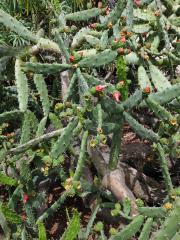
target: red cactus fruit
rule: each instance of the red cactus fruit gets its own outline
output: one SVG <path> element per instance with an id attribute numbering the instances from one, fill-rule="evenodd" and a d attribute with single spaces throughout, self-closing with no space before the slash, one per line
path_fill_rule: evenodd
<path id="1" fill-rule="evenodd" d="M 96 91 L 97 92 L 101 92 L 107 87 L 104 85 L 98 85 L 95 87 Z"/>
<path id="2" fill-rule="evenodd" d="M 74 62 L 75 58 L 73 55 L 69 55 L 71 56 L 69 58 L 70 62 Z"/>
<path id="3" fill-rule="evenodd" d="M 118 48 L 117 50 L 118 54 L 123 55 L 124 53 L 124 48 Z"/>
<path id="4" fill-rule="evenodd" d="M 24 204 L 25 203 L 29 200 L 29 196 L 26 194 L 24 194 L 23 199 Z"/>
<path id="5" fill-rule="evenodd" d="M 151 88 L 148 86 L 147 85 L 144 89 L 144 92 L 148 94 L 151 92 Z"/>
<path id="6" fill-rule="evenodd" d="M 141 0 L 134 0 L 134 4 L 139 7 L 141 4 Z"/>
<path id="7" fill-rule="evenodd" d="M 124 36 L 121 37 L 121 42 L 124 43 L 126 43 L 126 37 Z"/>
<path id="8" fill-rule="evenodd" d="M 121 93 L 119 91 L 115 91 L 112 96 L 115 101 L 118 102 L 120 101 Z"/>

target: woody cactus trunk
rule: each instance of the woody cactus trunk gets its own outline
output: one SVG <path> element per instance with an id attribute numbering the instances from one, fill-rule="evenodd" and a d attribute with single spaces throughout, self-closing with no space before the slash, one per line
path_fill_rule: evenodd
<path id="1" fill-rule="evenodd" d="M 174 159 L 178 156 L 179 128 L 179 102 L 180 86 L 179 79 L 175 74 L 175 70 L 180 62 L 179 50 L 179 16 L 180 12 L 179 1 L 146 0 L 142 1 L 124 0 L 118 0 L 113 11 L 107 7 L 93 8 L 82 11 L 55 16 L 50 39 L 29 30 L 20 22 L 0 9 L 0 22 L 5 28 L 30 41 L 31 45 L 27 46 L 13 56 L 15 63 L 15 85 L 19 108 L 9 111 L 0 113 L 1 126 L 16 119 L 21 128 L 19 135 L 15 132 L 11 142 L 7 144 L 8 136 L 1 135 L 1 156 L 2 166 L 0 176 L 0 183 L 13 187 L 14 191 L 10 196 L 8 206 L 1 205 L 1 215 L 7 225 L 3 225 L 8 238 L 12 234 L 6 221 L 22 225 L 21 234 L 27 234 L 26 220 L 22 221 L 18 217 L 15 206 L 16 201 L 27 195 L 24 199 L 24 209 L 27 216 L 27 226 L 33 226 L 33 234 L 36 235 L 39 228 L 39 237 L 45 230 L 42 222 L 55 212 L 64 203 L 67 198 L 83 192 L 83 171 L 91 162 L 98 171 L 101 183 L 99 187 L 102 192 L 109 189 L 118 202 L 123 203 L 127 198 L 130 200 L 131 212 L 129 216 L 132 222 L 111 239 L 129 239 L 140 231 L 140 239 L 150 239 L 150 233 L 153 239 L 164 239 L 165 236 L 172 237 L 177 234 L 179 203 L 178 190 L 173 185 L 167 162 L 173 151 Z M 158 161 L 158 165 L 164 181 L 163 185 L 165 193 L 160 193 L 158 183 L 144 175 L 147 180 L 146 184 L 139 179 L 136 170 L 119 161 L 122 151 L 123 130 L 127 123 L 139 138 L 147 140 Z M 53 204 L 39 215 L 34 213 L 37 209 L 37 205 L 31 205 L 31 201 L 37 202 L 41 197 L 36 192 L 39 173 L 47 178 L 59 169 L 67 152 L 76 159 L 72 177 L 65 180 L 65 191 Z M 137 197 L 148 201 L 155 195 L 174 206 L 172 211 L 162 207 L 146 208 L 138 207 Z M 150 112 L 157 119 L 156 124 L 148 127 L 135 117 L 136 110 Z M 46 81 L 47 76 L 51 76 L 60 93 L 57 98 L 53 97 Z M 151 234 L 152 222 L 159 218 L 164 222 L 161 229 L 156 233 Z M 31 106 L 32 101 L 41 106 L 38 116 Z M 73 144 L 78 140 L 82 140 L 78 156 Z M 103 147 L 110 148 L 107 160 L 103 156 Z M 34 170 L 30 172 L 30 166 L 33 162 L 36 166 Z M 171 75 L 170 79 L 165 76 L 166 70 Z M 36 164 L 37 156 L 42 164 Z M 155 183 L 158 189 L 152 189 Z M 6 170 L 11 167 L 11 174 Z M 73 218 L 78 219 L 76 213 Z M 138 182 L 132 187 L 134 181 Z M 48 126 L 53 127 L 50 131 Z M 130 179 L 129 184 L 126 177 Z"/>

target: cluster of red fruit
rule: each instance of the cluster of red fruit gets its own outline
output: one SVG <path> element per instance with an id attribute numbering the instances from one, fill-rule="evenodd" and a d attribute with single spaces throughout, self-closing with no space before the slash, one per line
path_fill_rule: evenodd
<path id="1" fill-rule="evenodd" d="M 116 102 L 120 102 L 121 93 L 118 91 L 114 91 L 113 95 L 112 93 L 112 97 Z M 104 85 L 97 85 L 95 88 L 97 93 L 98 91 L 99 93 L 105 91 L 103 90 L 107 87 Z"/>

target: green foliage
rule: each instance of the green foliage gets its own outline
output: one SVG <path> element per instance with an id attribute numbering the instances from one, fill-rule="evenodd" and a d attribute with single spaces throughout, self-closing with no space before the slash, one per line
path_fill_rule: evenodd
<path id="1" fill-rule="evenodd" d="M 38 222 L 38 230 L 39 240 L 46 240 L 47 238 L 46 234 L 46 230 L 43 222 Z"/>
<path id="2" fill-rule="evenodd" d="M 12 186 L 16 186 L 17 184 L 17 180 L 12 178 L 5 175 L 4 173 L 0 172 L 0 183 L 6 185 Z"/>
<path id="3" fill-rule="evenodd" d="M 72 218 L 69 223 L 68 226 L 63 235 L 60 239 L 63 240 L 74 240 L 76 239 L 80 229 L 80 217 L 78 212 L 76 211 L 75 211 Z"/>
<path id="4" fill-rule="evenodd" d="M 20 216 L 18 215 L 13 211 L 9 208 L 3 204 L 1 204 L 0 208 L 0 212 L 3 213 L 3 214 L 8 222 L 16 224 L 21 224 L 22 221 Z"/>

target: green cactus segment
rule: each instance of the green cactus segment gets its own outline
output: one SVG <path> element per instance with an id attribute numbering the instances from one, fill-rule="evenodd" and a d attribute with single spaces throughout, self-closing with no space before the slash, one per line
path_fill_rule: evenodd
<path id="1" fill-rule="evenodd" d="M 143 223 L 144 219 L 145 218 L 141 215 L 140 215 L 136 217 L 135 217 L 132 222 L 128 225 L 121 231 L 115 235 L 112 239 L 113 240 L 128 240 L 132 238 L 130 237 L 133 237 L 140 229 Z"/>
<path id="2" fill-rule="evenodd" d="M 166 89 L 171 87 L 171 85 L 170 83 L 167 79 L 157 67 L 151 64 L 150 64 L 149 68 L 152 80 L 152 81 L 154 85 L 157 89 L 159 91 L 161 91 L 166 90 Z"/>
<path id="3" fill-rule="evenodd" d="M 71 189 L 64 192 L 63 193 L 53 205 L 42 214 L 38 219 L 36 223 L 38 224 L 38 222 L 43 221 L 55 212 L 65 201 L 68 197 L 76 195 L 75 194 L 74 190 L 72 187 Z"/>
<path id="4" fill-rule="evenodd" d="M 82 43 L 85 39 L 85 36 L 90 33 L 91 30 L 88 28 L 82 28 L 81 30 L 76 33 L 72 41 L 71 47 L 74 49 L 82 44 Z"/>
<path id="5" fill-rule="evenodd" d="M 138 71 L 138 83 L 140 87 L 141 90 L 143 91 L 146 87 L 150 87 L 151 90 L 151 92 L 153 88 L 152 87 L 151 83 L 147 74 L 146 71 L 143 66 L 139 66 Z"/>
<path id="6" fill-rule="evenodd" d="M 6 176 L 4 173 L 0 172 L 0 184 L 2 185 L 17 186 L 17 184 L 18 184 L 16 179 Z"/>
<path id="7" fill-rule="evenodd" d="M 93 47 L 97 47 L 95 46 L 100 45 L 100 40 L 99 39 L 95 37 L 90 35 L 86 35 L 85 38 L 88 43 Z"/>
<path id="8" fill-rule="evenodd" d="M 140 235 L 138 239 L 139 240 L 149 240 L 149 236 L 151 231 L 151 229 L 153 222 L 153 218 L 148 218 L 145 223 L 142 230 Z"/>
<path id="9" fill-rule="evenodd" d="M 15 210 L 19 200 L 21 198 L 22 186 L 23 185 L 18 185 L 12 193 L 11 197 L 9 198 L 8 207 L 13 210 Z"/>
<path id="10" fill-rule="evenodd" d="M 163 104 L 165 104 L 171 101 L 180 95 L 180 85 L 179 83 L 174 85 L 173 85 L 169 88 L 166 89 L 161 92 L 155 93 L 150 94 L 148 98 L 149 98 L 162 105 Z"/>
<path id="11" fill-rule="evenodd" d="M 120 35 L 119 30 L 119 24 L 120 20 L 118 20 L 116 24 L 113 25 L 113 34 L 114 38 L 119 38 Z"/>
<path id="12" fill-rule="evenodd" d="M 76 211 L 75 211 L 72 218 L 69 223 L 67 228 L 63 235 L 60 239 L 61 240 L 73 240 L 77 239 L 78 234 L 80 230 L 80 217 L 78 212 Z"/>
<path id="13" fill-rule="evenodd" d="M 41 222 L 38 222 L 38 240 L 47 240 L 46 231 L 45 227 L 43 222 L 39 221 Z"/>
<path id="14" fill-rule="evenodd" d="M 133 64 L 138 65 L 139 63 L 139 58 L 135 52 L 132 52 L 124 56 L 125 61 L 127 65 L 129 65 Z"/>
<path id="15" fill-rule="evenodd" d="M 64 102 L 65 102 L 71 99 L 75 93 L 74 90 L 77 83 L 76 79 L 77 81 L 77 75 L 74 73 L 72 77 L 68 86 L 68 88 L 66 94 L 64 98 Z"/>
<path id="16" fill-rule="evenodd" d="M 137 34 L 141 34 L 149 32 L 151 30 L 151 26 L 148 24 L 137 24 L 139 25 L 134 25 L 133 28 L 133 32 Z"/>
<path id="17" fill-rule="evenodd" d="M 63 133 L 62 134 L 56 142 L 53 147 L 51 151 L 51 154 L 53 158 L 57 158 L 62 154 L 63 154 L 65 150 L 66 150 L 72 139 L 73 134 L 73 130 L 74 130 L 78 123 L 78 121 L 76 118 L 74 121 L 70 122 L 66 128 L 65 128 Z"/>
<path id="18" fill-rule="evenodd" d="M 36 133 L 36 137 L 39 137 L 44 134 L 45 128 L 47 121 L 47 116 L 46 116 L 44 117 L 43 117 L 38 125 L 38 127 Z"/>
<path id="19" fill-rule="evenodd" d="M 99 79 L 93 76 L 86 73 L 82 73 L 84 77 L 85 78 L 87 83 L 89 87 L 92 87 L 98 85 L 102 83 Z"/>
<path id="20" fill-rule="evenodd" d="M 159 136 L 151 130 L 146 129 L 143 125 L 139 124 L 135 119 L 128 114 L 129 113 L 124 112 L 123 114 L 125 118 L 125 119 L 129 124 L 131 127 L 136 133 L 137 134 L 144 139 L 148 139 L 154 142 L 158 142 L 159 140 Z"/>
<path id="21" fill-rule="evenodd" d="M 126 66 L 126 64 L 123 56 L 118 56 L 117 59 L 116 68 L 117 66 L 117 74 L 118 80 L 119 82 L 123 82 L 125 84 L 119 89 L 117 90 L 120 90 L 121 94 L 122 101 L 126 100 L 128 97 L 129 89 L 128 85 L 129 85 L 127 81 Z"/>
<path id="22" fill-rule="evenodd" d="M 117 52 L 115 51 L 109 50 L 111 49 L 107 49 L 102 52 L 93 56 L 85 58 L 80 61 L 79 60 L 78 66 L 81 67 L 98 67 L 103 66 L 110 63 L 114 61 L 117 55 Z"/>
<path id="23" fill-rule="evenodd" d="M 176 204 L 177 204 L 171 211 L 168 217 L 167 217 L 160 230 L 156 232 L 154 236 L 153 235 L 153 240 L 159 240 L 170 239 L 179 231 L 180 215 L 180 198 L 177 198 L 176 200 Z"/>
<path id="24" fill-rule="evenodd" d="M 169 19 L 172 24 L 178 27 L 180 27 L 180 17 L 174 17 L 176 16 L 173 17 Z"/>
<path id="25" fill-rule="evenodd" d="M 78 83 L 79 93 L 80 98 L 80 102 L 84 104 L 85 102 L 84 95 L 88 92 L 89 88 L 87 83 L 86 80 L 82 74 L 80 69 L 78 67 L 76 71 L 77 75 L 78 79 L 79 79 Z"/>
<path id="26" fill-rule="evenodd" d="M 91 8 L 93 9 L 83 10 L 78 12 L 67 14 L 65 17 L 66 20 L 71 21 L 87 21 L 92 18 L 99 16 L 103 11 L 102 9 L 96 8 Z"/>
<path id="27" fill-rule="evenodd" d="M 98 130 L 102 129 L 103 119 L 103 114 L 101 104 L 97 104 L 98 118 Z"/>
<path id="28" fill-rule="evenodd" d="M 164 107 L 160 105 L 156 102 L 150 98 L 147 98 L 146 102 L 149 107 L 154 113 L 157 117 L 163 120 L 170 121 L 173 117 L 170 112 L 167 111 Z"/>
<path id="29" fill-rule="evenodd" d="M 160 207 L 139 207 L 138 210 L 141 215 L 144 215 L 151 218 L 157 217 L 158 218 L 164 218 L 166 216 L 167 212 L 164 208 Z"/>
<path id="30" fill-rule="evenodd" d="M 22 128 L 21 133 L 20 145 L 21 144 L 23 144 L 27 142 L 31 139 L 31 130 L 32 132 L 36 131 L 37 123 L 37 119 L 33 112 L 29 111 L 27 111 L 24 115 L 24 119 Z"/>
<path id="31" fill-rule="evenodd" d="M 18 94 L 19 110 L 23 112 L 27 110 L 28 102 L 28 81 L 26 75 L 22 72 L 22 68 L 21 67 L 22 61 L 20 59 L 16 59 L 15 66 L 15 74 L 17 89 Z"/>
<path id="32" fill-rule="evenodd" d="M 0 115 L 0 124 L 4 123 L 5 122 L 10 122 L 8 121 L 19 119 L 17 120 L 21 119 L 22 119 L 22 118 L 24 114 L 24 113 L 18 110 L 14 110 L 12 111 L 5 112 L 1 114 Z"/>
<path id="33" fill-rule="evenodd" d="M 85 131 L 82 138 L 80 153 L 76 169 L 75 173 L 73 177 L 73 181 L 79 181 L 82 174 L 83 168 L 85 165 L 85 160 L 87 159 L 85 159 L 87 144 L 88 135 L 88 131 Z"/>
<path id="34" fill-rule="evenodd" d="M 42 104 L 44 116 L 47 116 L 49 112 L 50 107 L 50 103 L 48 95 L 48 91 L 46 83 L 45 83 L 43 75 L 39 74 L 34 74 L 34 78 L 33 79 L 36 86 L 38 92 L 40 96 L 40 99 Z"/>
<path id="35" fill-rule="evenodd" d="M 120 128 L 113 133 L 111 149 L 110 156 L 109 164 L 109 168 L 112 170 L 116 169 L 119 161 L 120 149 L 122 136 L 123 134 L 123 120 L 121 120 L 120 124 Z"/>
<path id="36" fill-rule="evenodd" d="M 0 212 L 3 213 L 4 216 L 8 222 L 15 224 L 21 224 L 22 222 L 21 218 L 20 216 L 15 213 L 17 212 L 15 212 L 6 206 L 7 205 L 1 204 L 0 207 Z"/>
<path id="37" fill-rule="evenodd" d="M 131 110 L 132 108 L 136 106 L 141 102 L 142 98 L 142 91 L 140 90 L 136 90 L 131 96 L 120 105 L 123 109 L 127 110 Z"/>
<path id="38" fill-rule="evenodd" d="M 175 234 L 171 240 L 179 240 L 180 238 L 180 232 L 179 232 Z"/>
<path id="39" fill-rule="evenodd" d="M 107 48 L 108 42 L 108 30 L 105 30 L 105 32 L 104 30 L 100 40 L 100 48 L 101 50 L 105 50 Z"/>
<path id="40" fill-rule="evenodd" d="M 58 116 L 55 114 L 51 112 L 50 114 L 49 112 L 49 118 L 52 124 L 55 129 L 61 129 L 62 128 L 62 124 L 60 120 L 59 121 L 59 116 Z"/>
<path id="41" fill-rule="evenodd" d="M 164 150 L 162 146 L 160 145 L 162 144 L 157 143 L 157 148 L 159 155 L 159 159 L 160 165 L 162 172 L 166 187 L 166 189 L 169 195 L 170 193 L 173 189 L 173 187 L 171 179 L 168 168 L 167 160 L 166 159 Z"/>
<path id="42" fill-rule="evenodd" d="M 146 11 L 141 10 L 143 9 L 138 8 L 137 9 L 133 9 L 135 10 L 133 11 L 135 20 L 142 20 L 146 22 L 153 21 L 151 22 L 156 21 L 156 16 L 155 18 L 154 12 L 149 9 Z"/>
<path id="43" fill-rule="evenodd" d="M 84 235 L 84 239 L 88 239 L 88 237 L 92 228 L 94 222 L 96 218 L 96 216 L 100 208 L 100 207 L 98 204 L 93 211 L 90 218 L 86 228 L 86 231 Z"/>
<path id="44" fill-rule="evenodd" d="M 11 230 L 8 225 L 8 222 L 7 222 L 5 217 L 1 211 L 0 212 L 0 224 L 2 231 L 3 229 L 4 237 L 3 235 L 4 239 L 8 239 L 9 240 L 11 237 Z"/>
<path id="45" fill-rule="evenodd" d="M 97 54 L 97 50 L 92 48 L 93 49 L 89 49 L 78 51 L 76 52 L 84 57 L 87 57 L 92 56 Z"/>
<path id="46" fill-rule="evenodd" d="M 127 0 L 126 13 L 126 21 L 127 29 L 128 31 L 132 31 L 133 25 L 133 20 L 134 20 L 133 18 L 134 14 L 133 16 L 133 11 L 134 1 L 132 0 Z"/>
<path id="47" fill-rule="evenodd" d="M 37 43 L 37 47 L 44 50 L 50 50 L 55 52 L 60 53 L 60 49 L 57 43 L 54 42 L 48 39 L 42 38 L 40 38 Z"/>
<path id="48" fill-rule="evenodd" d="M 60 49 L 65 57 L 67 62 L 69 62 L 69 58 L 70 56 L 67 46 L 66 46 L 64 41 L 60 34 L 56 33 L 55 34 L 55 38 Z"/>
<path id="49" fill-rule="evenodd" d="M 155 36 L 151 44 L 151 52 L 154 53 L 158 53 L 158 49 L 160 42 L 160 38 L 157 34 L 157 36 Z"/>
<path id="50" fill-rule="evenodd" d="M 44 64 L 38 63 L 34 63 L 28 62 L 23 64 L 22 65 L 22 69 L 25 71 L 30 71 L 36 73 L 48 74 L 60 72 L 64 71 L 68 69 L 71 69 L 72 67 L 71 65 L 67 64 L 60 64 L 56 63 L 50 64 L 46 63 Z"/>
<path id="51" fill-rule="evenodd" d="M 20 36 L 26 39 L 36 43 L 38 42 L 38 37 L 35 35 L 25 27 L 24 26 L 24 25 L 7 13 L 0 9 L 0 23 L 1 23 L 7 28 L 16 33 Z"/>
<path id="52" fill-rule="evenodd" d="M 122 13 L 126 5 L 126 2 L 128 1 L 124 0 L 118 0 L 118 2 L 117 2 L 115 7 L 108 16 L 106 16 L 103 20 L 102 25 L 105 26 L 109 23 L 115 24 L 121 16 Z"/>

